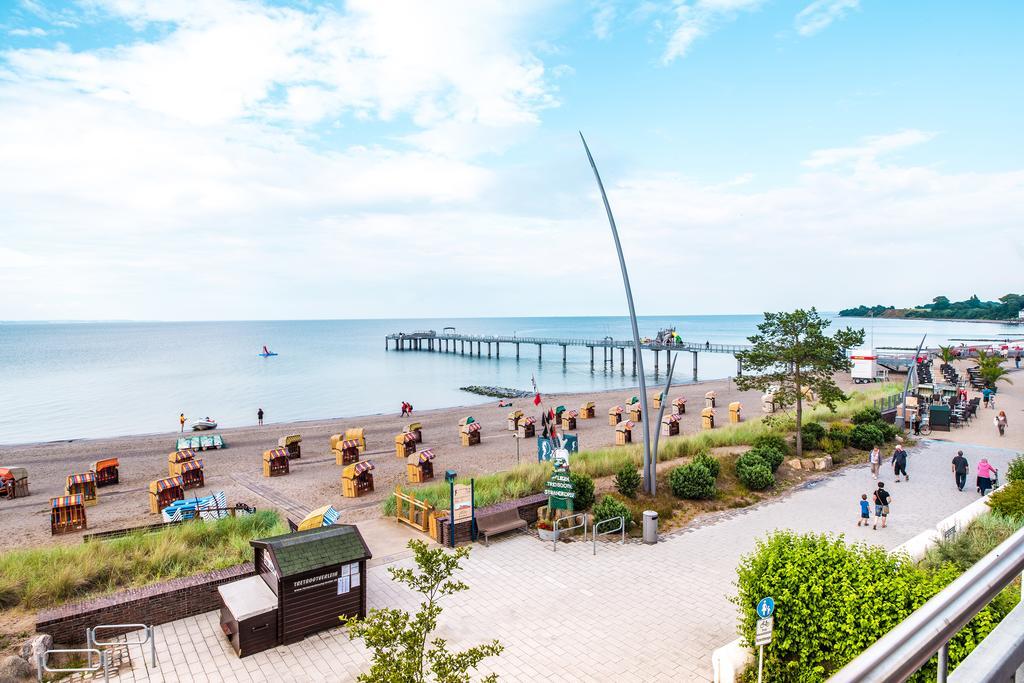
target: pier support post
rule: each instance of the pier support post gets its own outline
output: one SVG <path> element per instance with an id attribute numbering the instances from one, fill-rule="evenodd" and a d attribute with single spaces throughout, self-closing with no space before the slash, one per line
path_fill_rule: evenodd
<path id="1" fill-rule="evenodd" d="M 477 357 L 480 357 L 482 353 L 482 342 L 477 341 Z"/>
<path id="2" fill-rule="evenodd" d="M 737 365 L 737 376 L 742 376 L 743 367 L 742 362 L 739 358 L 736 359 Z"/>
<path id="3" fill-rule="evenodd" d="M 500 359 L 500 342 L 495 342 L 496 357 Z"/>
<path id="4" fill-rule="evenodd" d="M 660 353 L 658 350 L 654 350 L 654 373 L 656 377 L 659 372 L 659 357 Z"/>
<path id="5" fill-rule="evenodd" d="M 460 349 L 460 355 L 465 355 L 465 341 L 461 339 L 460 344 L 461 348 Z"/>
<path id="6" fill-rule="evenodd" d="M 490 358 L 492 353 L 492 343 L 490 342 L 488 342 L 488 358 Z"/>
<path id="7" fill-rule="evenodd" d="M 516 341 L 515 346 L 516 359 L 519 360 L 520 356 L 520 344 Z"/>
<path id="8" fill-rule="evenodd" d="M 624 363 L 625 347 L 621 347 L 620 350 L 620 369 L 624 374 Z"/>
<path id="9" fill-rule="evenodd" d="M 590 348 L 589 346 L 590 354 L 590 362 L 591 368 L 593 371 L 594 367 L 595 357 L 594 351 L 594 347 L 592 345 Z"/>
<path id="10" fill-rule="evenodd" d="M 563 364 L 566 363 L 567 357 L 567 345 L 562 344 L 563 358 Z"/>
<path id="11" fill-rule="evenodd" d="M 637 363 L 637 359 L 638 349 L 634 348 L 632 350 L 632 376 L 636 376 Z"/>
<path id="12" fill-rule="evenodd" d="M 542 361 L 542 344 L 537 343 L 538 351 L 538 361 Z"/>
<path id="13" fill-rule="evenodd" d="M 692 351 L 693 361 L 693 380 L 697 382 L 698 374 L 698 351 Z"/>

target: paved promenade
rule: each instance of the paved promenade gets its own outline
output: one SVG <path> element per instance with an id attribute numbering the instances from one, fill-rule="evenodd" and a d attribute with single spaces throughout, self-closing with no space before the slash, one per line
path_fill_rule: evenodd
<path id="1" fill-rule="evenodd" d="M 957 447 L 963 447 L 973 468 L 981 456 L 1002 469 L 1013 456 L 1013 451 L 927 440 L 910 451 L 910 482 L 893 484 L 889 468 L 883 478 L 893 495 L 891 526 L 883 531 L 856 527 L 859 495 L 871 491 L 874 481 L 865 466 L 850 468 L 810 484 L 780 500 L 717 518 L 664 539 L 657 546 L 600 544 L 594 557 L 590 543 L 563 544 L 555 554 L 550 544 L 522 535 L 506 536 L 486 547 L 476 545 L 461 577 L 472 589 L 446 600 L 438 634 L 458 648 L 499 637 L 507 649 L 501 656 L 487 661 L 487 669 L 510 681 L 709 681 L 711 651 L 736 637 L 736 608 L 729 602 L 739 557 L 753 548 L 755 539 L 775 529 L 845 533 L 848 539 L 894 547 L 978 498 L 973 490 L 957 493 L 948 467 Z M 160 669 L 149 672 L 137 656 L 134 671 L 122 670 L 119 681 L 349 681 L 366 668 L 367 656 L 361 644 L 350 642 L 341 629 L 323 633 L 306 641 L 239 660 L 221 635 L 216 611 L 157 627 Z M 417 607 L 416 596 L 391 581 L 384 564 L 368 570 L 369 606 Z"/>

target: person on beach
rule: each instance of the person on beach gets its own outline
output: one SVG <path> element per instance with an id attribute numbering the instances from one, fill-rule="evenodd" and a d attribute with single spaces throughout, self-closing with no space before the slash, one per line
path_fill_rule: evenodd
<path id="1" fill-rule="evenodd" d="M 992 487 L 992 482 L 993 474 L 998 474 L 998 470 L 989 463 L 986 458 L 982 458 L 978 464 L 977 471 L 977 478 L 976 480 L 978 493 L 984 496 Z"/>
<path id="2" fill-rule="evenodd" d="M 262 408 L 259 408 L 257 413 L 258 421 L 258 425 L 261 426 L 263 425 L 264 416 L 264 412 Z"/>
<path id="3" fill-rule="evenodd" d="M 982 389 L 983 407 L 989 407 L 989 404 L 992 392 L 990 388 L 986 387 Z"/>
<path id="4" fill-rule="evenodd" d="M 915 436 L 920 436 L 920 420 L 917 412 L 916 411 L 911 414 L 911 424 L 913 432 Z"/>
<path id="5" fill-rule="evenodd" d="M 952 469 L 955 479 L 955 483 L 959 491 L 963 491 L 966 481 L 967 475 L 969 468 L 969 464 L 967 460 L 964 456 L 961 449 L 952 460 Z"/>
<path id="6" fill-rule="evenodd" d="M 399 416 L 405 417 L 409 415 L 408 403 L 404 401 L 403 401 L 401 405 L 401 415 Z"/>
<path id="7" fill-rule="evenodd" d="M 867 494 L 862 494 L 860 502 L 860 517 L 857 526 L 866 526 L 870 524 L 870 510 L 869 503 L 867 499 Z"/>
<path id="8" fill-rule="evenodd" d="M 901 474 L 907 482 L 910 480 L 906 470 L 907 458 L 907 454 L 901 444 L 897 444 L 892 456 L 891 462 L 894 469 L 894 474 L 897 484 L 900 480 Z"/>
<path id="9" fill-rule="evenodd" d="M 186 418 L 182 412 L 179 417 L 180 429 L 183 434 Z"/>
<path id="10" fill-rule="evenodd" d="M 998 414 L 994 419 L 995 424 L 1001 437 L 1005 436 L 1005 431 L 1007 424 L 1007 417 L 1005 411 L 1000 410 Z"/>
<path id="11" fill-rule="evenodd" d="M 880 468 L 880 461 L 881 457 L 880 453 L 880 449 L 876 444 L 869 455 L 869 459 L 871 466 L 871 472 L 875 480 L 876 480 L 877 482 Z"/>
<path id="12" fill-rule="evenodd" d="M 705 349 L 708 350 L 710 349 L 710 344 L 709 340 L 707 340 L 705 345 Z"/>
<path id="13" fill-rule="evenodd" d="M 879 517 L 881 520 L 883 530 L 886 526 L 889 512 L 889 506 L 891 502 L 891 495 L 884 488 L 884 483 L 879 482 L 877 488 L 874 492 L 875 516 L 875 522 L 872 529 L 877 530 Z"/>
<path id="14" fill-rule="evenodd" d="M 1016 369 L 1020 369 L 1020 365 L 1022 354 L 1021 350 L 1017 349 L 1014 359 L 1015 361 L 1015 365 Z"/>

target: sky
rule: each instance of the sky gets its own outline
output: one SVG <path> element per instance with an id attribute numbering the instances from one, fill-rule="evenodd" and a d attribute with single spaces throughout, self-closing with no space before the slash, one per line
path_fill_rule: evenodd
<path id="1" fill-rule="evenodd" d="M 622 282 L 604 210 L 578 134 L 584 133 L 609 191 L 640 314 L 731 314 L 814 306 L 826 311 L 863 304 L 914 305 L 938 296 L 991 298 L 1022 289 L 1024 193 L 1020 27 L 1024 26 L 1024 3 L 905 0 L 739 0 L 443 2 L 267 0 L 0 0 L 0 320 L 171 320 L 626 314 Z"/>

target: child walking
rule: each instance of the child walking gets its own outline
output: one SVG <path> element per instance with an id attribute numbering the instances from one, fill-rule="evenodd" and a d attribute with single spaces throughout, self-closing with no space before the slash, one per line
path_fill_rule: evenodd
<path id="1" fill-rule="evenodd" d="M 860 502 L 860 517 L 857 526 L 868 526 L 870 523 L 870 506 L 867 498 L 867 494 L 862 494 Z"/>

